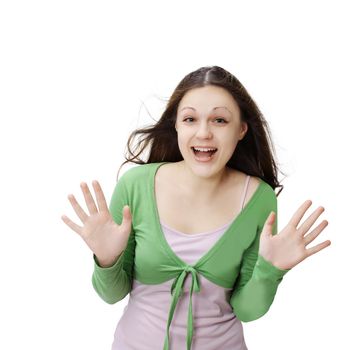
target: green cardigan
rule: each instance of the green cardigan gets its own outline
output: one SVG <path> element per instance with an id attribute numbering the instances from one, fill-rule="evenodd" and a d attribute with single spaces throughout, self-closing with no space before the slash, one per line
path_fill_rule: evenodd
<path id="1" fill-rule="evenodd" d="M 271 211 L 276 213 L 273 234 L 277 234 L 277 200 L 274 190 L 262 180 L 251 198 L 221 237 L 194 265 L 187 264 L 174 253 L 166 240 L 161 227 L 154 192 L 154 180 L 157 169 L 166 162 L 139 165 L 129 169 L 120 177 L 113 192 L 109 208 L 114 221 L 120 225 L 122 221 L 122 210 L 125 204 L 130 206 L 132 217 L 132 227 L 127 246 L 113 266 L 102 268 L 94 255 L 94 271 L 92 277 L 92 284 L 98 295 L 107 303 L 113 304 L 123 299 L 131 290 L 133 278 L 144 284 L 159 284 L 172 279 L 171 293 L 172 300 L 167 323 L 165 343 L 163 345 L 164 350 L 169 350 L 169 329 L 179 297 L 182 293 L 185 278 L 190 272 L 192 279 L 187 327 L 187 349 L 190 349 L 193 335 L 193 320 L 191 299 L 192 293 L 200 291 L 198 275 L 202 275 L 210 281 L 224 288 L 234 288 L 229 301 L 237 318 L 244 322 L 256 320 L 268 311 L 274 299 L 279 284 L 288 270 L 279 269 L 258 254 L 260 235 L 265 222 Z"/>

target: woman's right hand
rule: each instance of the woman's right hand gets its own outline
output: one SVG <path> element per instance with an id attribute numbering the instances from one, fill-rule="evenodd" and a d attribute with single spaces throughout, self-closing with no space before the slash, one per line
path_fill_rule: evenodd
<path id="1" fill-rule="evenodd" d="M 86 183 L 83 182 L 80 184 L 90 215 L 85 213 L 72 194 L 67 196 L 73 208 L 80 219 L 84 226 L 80 226 L 69 219 L 65 214 L 60 217 L 72 230 L 79 234 L 91 250 L 95 255 L 101 267 L 108 267 L 113 265 L 126 247 L 131 230 L 132 218 L 129 206 L 123 206 L 123 217 L 121 225 L 115 223 L 108 209 L 104 194 L 98 181 L 94 180 L 92 183 L 96 197 L 98 209 Z"/>

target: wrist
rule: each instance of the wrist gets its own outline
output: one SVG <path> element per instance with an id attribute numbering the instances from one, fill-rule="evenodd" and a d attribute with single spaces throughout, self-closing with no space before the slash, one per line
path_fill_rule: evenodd
<path id="1" fill-rule="evenodd" d="M 113 266 L 117 261 L 122 253 L 121 251 L 121 253 L 117 255 L 117 256 L 110 259 L 108 259 L 98 258 L 95 254 L 96 261 L 98 262 L 99 266 L 103 268 L 107 268 Z"/>

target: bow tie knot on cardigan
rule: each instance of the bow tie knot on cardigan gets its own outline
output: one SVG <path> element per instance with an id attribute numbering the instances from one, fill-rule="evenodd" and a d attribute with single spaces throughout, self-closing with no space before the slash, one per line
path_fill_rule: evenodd
<path id="1" fill-rule="evenodd" d="M 169 350 L 169 330 L 170 326 L 178 300 L 183 293 L 183 288 L 185 280 L 189 273 L 191 274 L 192 278 L 192 282 L 190 287 L 188 319 L 187 324 L 187 349 L 191 348 L 192 339 L 193 335 L 193 326 L 192 303 L 192 292 L 200 292 L 200 284 L 198 276 L 198 273 L 195 268 L 189 265 L 186 265 L 178 276 L 177 276 L 172 284 L 171 291 L 172 296 L 173 296 L 168 318 L 168 322 L 166 332 L 166 336 L 164 346 L 164 350 Z"/>

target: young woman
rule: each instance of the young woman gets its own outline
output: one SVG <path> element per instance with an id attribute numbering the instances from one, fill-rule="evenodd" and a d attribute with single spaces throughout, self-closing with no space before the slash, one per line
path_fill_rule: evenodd
<path id="1" fill-rule="evenodd" d="M 312 203 L 309 199 L 301 205 L 281 232 L 277 235 L 277 196 L 284 187 L 278 183 L 276 164 L 268 126 L 256 104 L 236 77 L 218 66 L 207 66 L 188 74 L 175 89 L 160 120 L 154 126 L 134 131 L 130 136 L 127 146 L 130 155 L 122 165 L 129 161 L 140 165 L 126 171 L 117 182 L 108 208 L 102 189 L 97 181 L 93 181 L 97 207 L 86 183 L 80 183 L 89 213 L 83 210 L 72 195 L 67 196 L 84 226 L 79 226 L 65 216 L 61 217 L 69 227 L 80 235 L 93 252 L 94 264 L 92 283 L 99 296 L 107 303 L 114 304 L 130 293 L 129 301 L 115 331 L 112 350 L 169 350 L 193 349 L 202 350 L 247 350 L 241 323 L 258 319 L 268 311 L 273 301 L 279 284 L 287 272 L 306 258 L 330 245 L 329 240 L 310 248 L 306 248 L 323 230 L 329 223 L 325 220 L 308 232 L 325 208 L 319 207 L 300 225 L 303 216 Z M 130 145 L 136 135 L 143 135 L 133 151 Z M 150 153 L 145 162 L 138 157 L 147 148 Z M 278 194 L 273 190 L 281 188 Z"/>

